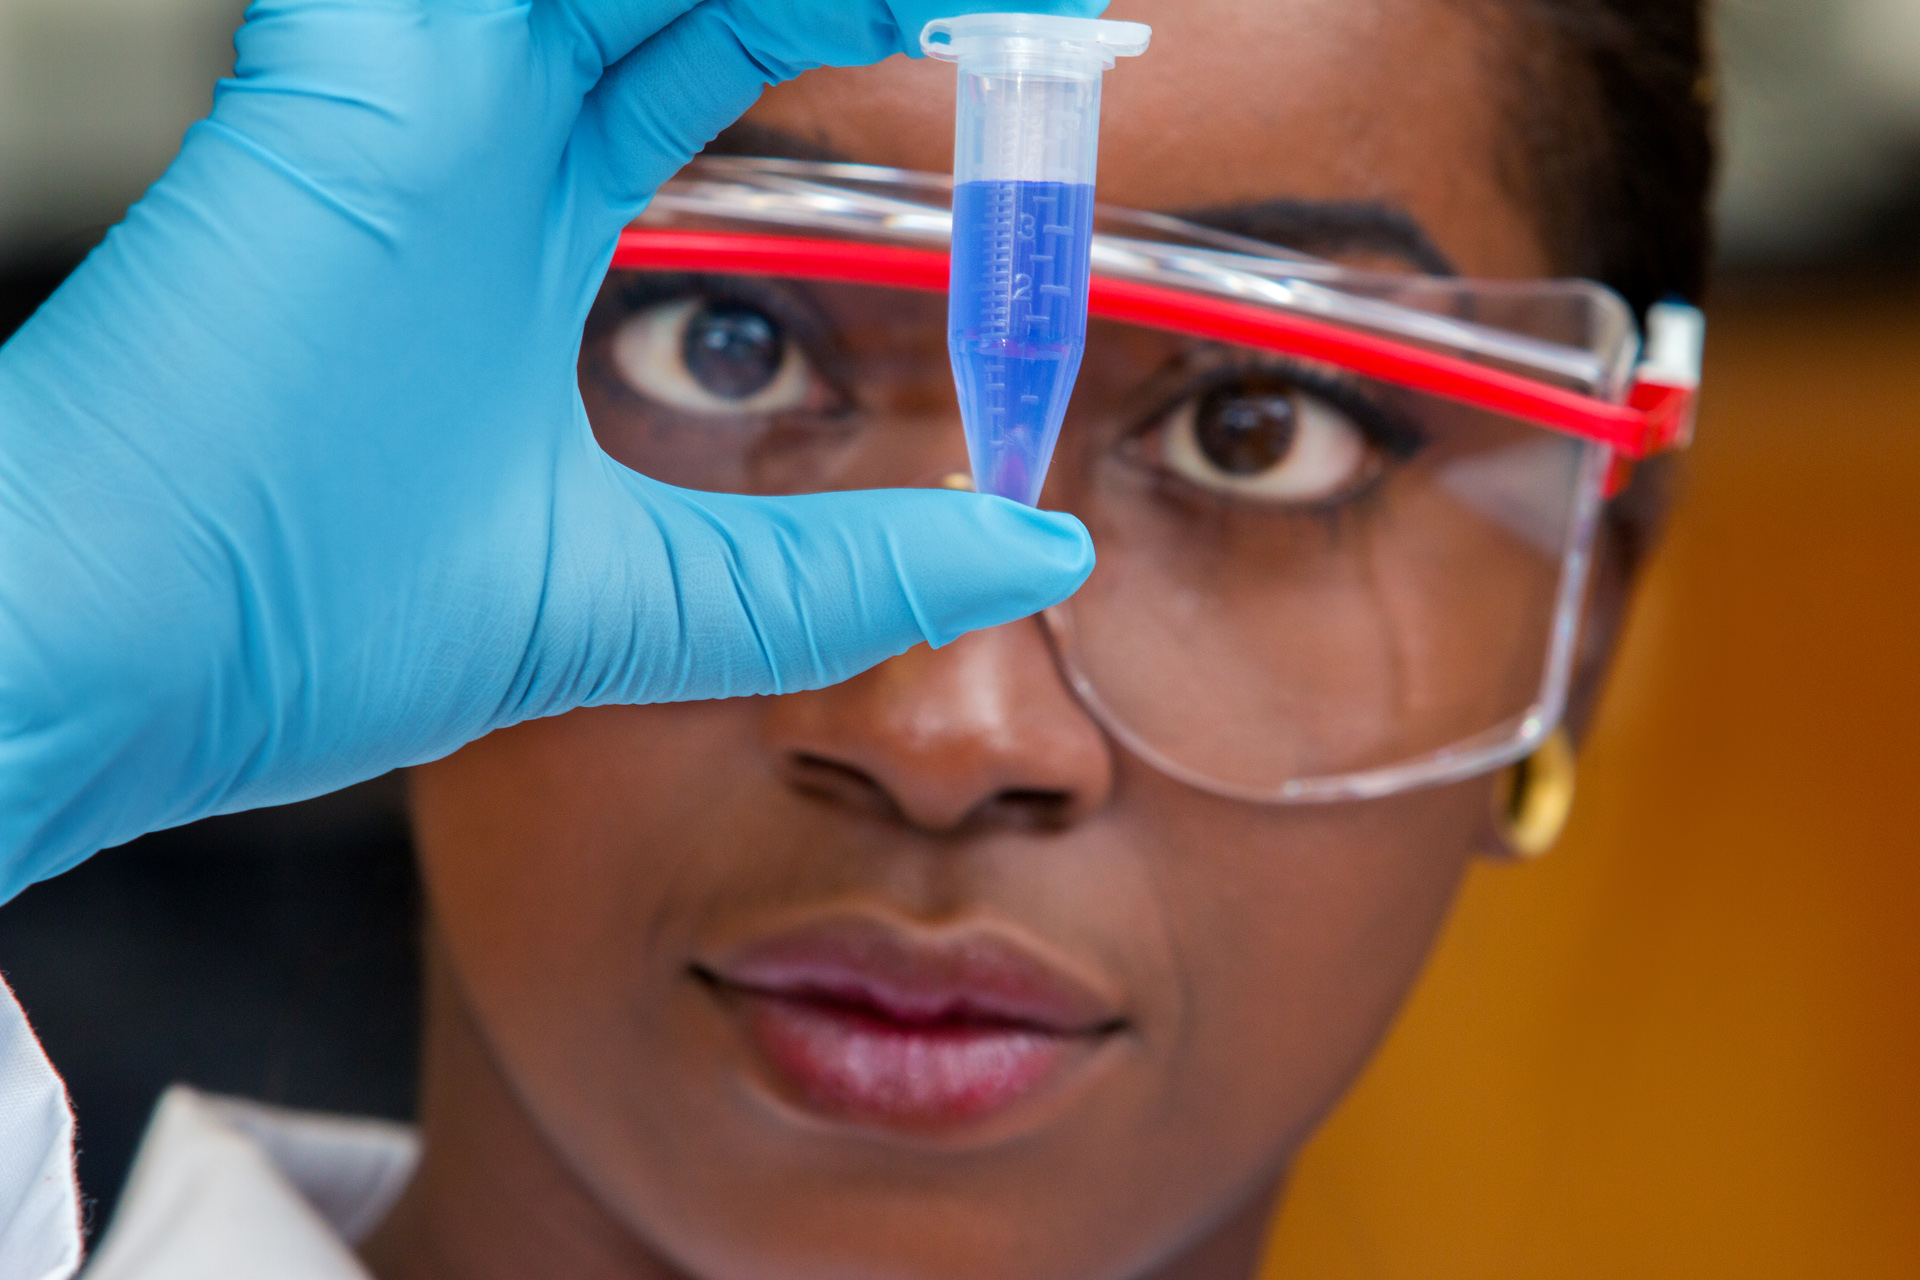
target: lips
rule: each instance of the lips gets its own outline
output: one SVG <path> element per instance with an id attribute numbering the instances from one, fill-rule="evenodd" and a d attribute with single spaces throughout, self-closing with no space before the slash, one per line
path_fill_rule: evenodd
<path id="1" fill-rule="evenodd" d="M 1086 982 L 1017 943 L 983 930 L 936 937 L 865 919 L 824 922 L 746 945 L 694 970 L 740 1018 L 742 1028 L 791 1101 L 832 1117 L 904 1130 L 935 1131 L 983 1121 L 1046 1089 L 1089 1058 L 1123 1024 L 1112 1003 Z"/>

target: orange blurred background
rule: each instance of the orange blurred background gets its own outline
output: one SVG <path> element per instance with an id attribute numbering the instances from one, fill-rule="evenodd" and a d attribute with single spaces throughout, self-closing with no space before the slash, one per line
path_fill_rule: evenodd
<path id="1" fill-rule="evenodd" d="M 1920 296 L 1807 295 L 1778 286 L 1712 306 L 1703 412 L 1680 505 L 1651 571 L 1583 763 L 1575 819 L 1562 846 L 1537 864 L 1478 868 L 1428 972 L 1380 1057 L 1307 1153 L 1279 1219 L 1265 1275 L 1371 1280 L 1530 1277 L 1894 1277 L 1920 1272 L 1920 840 L 1914 836 L 1920 719 Z"/>

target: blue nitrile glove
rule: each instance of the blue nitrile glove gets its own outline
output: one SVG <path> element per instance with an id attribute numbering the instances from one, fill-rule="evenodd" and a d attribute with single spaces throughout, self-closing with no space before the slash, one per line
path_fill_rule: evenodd
<path id="1" fill-rule="evenodd" d="M 299 798 L 443 754 L 496 727 L 582 705 L 771 693 L 833 683 L 908 647 L 1027 615 L 1070 594 L 1090 571 L 1091 545 L 1076 520 L 960 493 L 891 491 L 771 500 L 693 493 L 646 480 L 607 459 L 593 441 L 574 381 L 578 339 L 619 230 L 664 180 L 773 82 L 819 64 L 863 64 L 915 46 L 923 21 L 964 7 L 921 0 L 257 0 L 237 38 L 237 69 L 164 177 L 0 355 L 0 897 L 139 832 L 223 811 Z M 1096 13 L 1102 0 L 1060 0 L 1056 11 Z"/>

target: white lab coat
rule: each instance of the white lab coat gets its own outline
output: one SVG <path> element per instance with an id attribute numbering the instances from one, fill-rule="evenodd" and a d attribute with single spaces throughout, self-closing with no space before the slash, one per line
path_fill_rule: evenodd
<path id="1" fill-rule="evenodd" d="M 298 1112 L 175 1086 L 164 1095 L 149 1125 L 109 1232 L 90 1262 L 81 1280 L 371 1280 L 352 1248 L 384 1218 L 407 1183 L 417 1160 L 418 1143 L 410 1128 L 392 1122 Z"/>
<path id="2" fill-rule="evenodd" d="M 48 1061 L 10 989 L 0 982 L 0 1280 L 64 1280 L 75 1272 L 82 1254 L 78 1189 L 74 1171 L 73 1120 L 64 1086 Z"/>
<path id="3" fill-rule="evenodd" d="M 322 1116 L 216 1097 L 177 1085 L 163 1096 L 146 1133 L 111 1228 L 90 1261 L 83 1280 L 370 1280 L 351 1248 L 384 1217 L 405 1185 L 417 1159 L 417 1140 L 407 1126 L 376 1120 Z M 0 981 L 0 1280 L 69 1280 L 82 1258 L 81 1216 L 73 1159 L 73 1118 L 64 1088 L 9 990 Z"/>

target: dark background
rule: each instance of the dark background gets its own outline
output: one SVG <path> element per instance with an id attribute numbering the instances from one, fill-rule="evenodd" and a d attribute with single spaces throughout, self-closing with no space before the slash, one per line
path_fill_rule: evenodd
<path id="1" fill-rule="evenodd" d="M 158 1093 L 175 1081 L 291 1106 L 408 1119 L 412 1116 L 418 1018 L 417 887 L 396 775 L 300 804 L 214 818 L 105 851 L 67 874 L 34 886 L 0 912 L 0 967 L 67 1083 L 78 1118 L 79 1174 L 92 1225 L 105 1223 Z"/>

